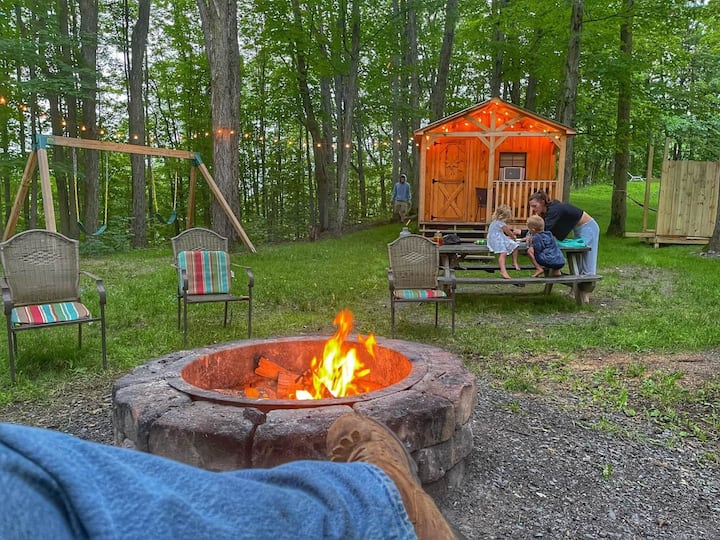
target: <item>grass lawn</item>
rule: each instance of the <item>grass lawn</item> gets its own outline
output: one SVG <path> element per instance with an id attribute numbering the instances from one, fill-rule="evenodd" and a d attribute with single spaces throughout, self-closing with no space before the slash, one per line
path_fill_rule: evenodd
<path id="1" fill-rule="evenodd" d="M 648 359 L 679 354 L 690 355 L 718 348 L 717 322 L 720 318 L 719 259 L 701 256 L 699 246 L 667 246 L 657 249 L 636 239 L 609 238 L 602 235 L 597 271 L 602 275 L 590 306 L 578 307 L 559 285 L 550 297 L 542 295 L 542 288 L 510 289 L 506 287 L 463 292 L 457 298 L 457 327 L 454 337 L 449 331 L 449 311 L 440 306 L 440 324 L 436 330 L 432 305 L 400 306 L 396 332 L 398 338 L 434 344 L 458 353 L 470 369 L 509 390 L 551 393 L 559 386 L 594 404 L 631 415 L 644 415 L 673 430 L 680 437 L 718 438 L 720 421 L 716 404 L 720 395 L 720 379 L 713 372 L 691 380 L 682 369 L 662 369 Z M 0 366 L 0 405 L 26 400 L 42 400 L 60 386 L 82 377 L 103 377 L 110 381 L 150 359 L 184 347 L 176 322 L 175 272 L 171 266 L 170 242 L 166 246 L 83 259 L 81 267 L 104 278 L 107 291 L 108 349 L 110 373 L 101 373 L 98 330 L 89 327 L 83 334 L 84 349 L 77 351 L 74 329 L 56 329 L 23 333 L 19 336 L 18 383 L 11 388 L 6 359 Z M 356 316 L 356 332 L 390 336 L 388 285 L 386 280 L 387 244 L 399 235 L 400 225 L 384 225 L 352 232 L 340 239 L 258 246 L 258 254 L 234 253 L 232 261 L 251 266 L 256 276 L 253 337 L 331 334 L 333 317 L 341 308 L 350 308 Z M 233 319 L 226 329 L 222 325 L 222 305 L 190 306 L 188 348 L 246 337 L 246 304 L 233 307 Z M 576 191 L 570 200 L 595 216 L 603 234 L 609 222 L 611 187 L 604 184 Z M 629 200 L 627 231 L 641 231 L 641 208 Z M 644 200 L 644 182 L 628 184 L 634 199 Z M 89 283 L 87 304 L 96 306 Z M 652 207 L 657 205 L 657 185 L 653 185 Z M 2 333 L 0 350 L 6 351 L 6 336 Z M 621 357 L 627 361 L 610 363 L 607 359 Z"/>

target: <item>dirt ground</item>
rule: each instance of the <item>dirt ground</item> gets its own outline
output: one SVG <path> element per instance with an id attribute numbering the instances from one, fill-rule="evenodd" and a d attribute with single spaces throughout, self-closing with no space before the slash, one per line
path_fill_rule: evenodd
<path id="1" fill-rule="evenodd" d="M 474 448 L 463 485 L 448 495 L 441 504 L 442 509 L 469 539 L 720 539 L 720 445 L 717 440 L 701 442 L 693 437 L 678 442 L 673 434 L 658 428 L 646 419 L 604 412 L 579 404 L 577 397 L 565 389 L 549 395 L 510 394 L 479 380 L 478 404 L 473 418 Z M 697 384 L 720 373 L 720 359 L 716 353 L 687 356 L 642 357 L 649 370 L 684 371 L 683 385 Z M 585 358 L 572 365 L 575 371 L 596 370 L 599 364 L 623 366 L 638 362 L 639 358 L 614 355 L 600 359 Z M 597 429 L 604 421 L 611 423 L 613 429 Z"/>
<path id="2" fill-rule="evenodd" d="M 449 492 L 440 502 L 441 509 L 468 539 L 720 539 L 720 445 L 716 438 L 702 442 L 696 438 L 679 439 L 646 419 L 596 409 L 575 395 L 571 388 L 556 387 L 537 395 L 509 393 L 484 380 L 478 380 L 478 404 L 472 420 L 475 446 L 468 459 L 463 485 Z M 113 444 L 110 385 L 121 374 L 110 374 L 69 383 L 44 403 L 18 403 L 0 408 L 0 421 L 20 423 L 54 429 L 102 443 Z M 576 374 L 593 373 L 606 366 L 622 367 L 642 363 L 648 371 L 683 372 L 682 384 L 692 388 L 720 374 L 720 352 L 713 351 L 688 355 L 619 355 L 589 356 L 575 360 L 570 366 Z M 552 359 L 537 357 L 530 361 L 544 362 Z"/>

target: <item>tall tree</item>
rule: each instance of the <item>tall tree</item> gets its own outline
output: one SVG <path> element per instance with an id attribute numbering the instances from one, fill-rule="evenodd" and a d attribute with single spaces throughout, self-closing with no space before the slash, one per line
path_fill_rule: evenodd
<path id="1" fill-rule="evenodd" d="M 321 232 L 330 229 L 330 202 L 331 184 L 329 171 L 332 163 L 332 149 L 328 141 L 327 121 L 323 122 L 323 117 L 328 118 L 328 114 L 318 114 L 311 91 L 307 49 L 308 45 L 302 17 L 302 12 L 298 0 L 291 0 L 291 5 L 293 25 L 293 32 L 290 45 L 301 104 L 301 119 L 312 140 L 313 168 L 317 194 L 317 211 L 318 225 Z M 329 91 L 326 77 L 320 77 L 321 95 L 326 96 L 320 103 L 326 104 Z"/>
<path id="2" fill-rule="evenodd" d="M 138 0 L 138 15 L 132 30 L 130 46 L 129 89 L 128 109 L 129 117 L 129 144 L 146 145 L 145 111 L 143 89 L 145 67 L 144 63 L 149 25 L 150 10 L 151 0 Z M 147 207 L 145 165 L 144 155 L 139 154 L 130 155 L 132 174 L 132 234 L 131 243 L 133 247 L 144 247 L 146 243 L 146 215 Z"/>
<path id="3" fill-rule="evenodd" d="M 355 106 L 357 95 L 357 84 L 360 55 L 360 0 L 351 0 L 349 32 L 349 37 L 345 13 L 347 5 L 341 1 L 342 9 L 341 16 L 338 22 L 343 38 L 343 50 L 347 51 L 346 59 L 343 63 L 343 72 L 338 78 L 339 82 L 336 91 L 338 106 L 338 136 L 337 140 L 338 172 L 338 208 L 335 225 L 336 232 L 341 232 L 347 212 L 348 184 L 348 177 L 351 163 L 353 134 L 352 128 L 355 118 Z"/>
<path id="4" fill-rule="evenodd" d="M 622 69 L 618 70 L 618 97 L 614 160 L 613 189 L 611 207 L 611 218 L 606 234 L 613 236 L 623 236 L 625 232 L 625 226 L 627 209 L 626 204 L 626 194 L 629 159 L 629 148 L 631 133 L 631 125 L 630 121 L 632 90 L 632 77 L 633 73 L 632 62 L 633 21 L 634 17 L 634 0 L 623 0 L 623 13 L 620 31 L 621 54 L 620 59 Z"/>
<path id="5" fill-rule="evenodd" d="M 240 60 L 238 36 L 237 2 L 233 0 L 197 0 L 205 41 L 205 48 L 209 63 L 211 94 L 211 111 L 213 126 L 213 166 L 214 178 L 221 192 L 235 215 L 240 216 L 240 208 L 238 190 L 239 179 L 238 164 L 240 93 Z M 212 221 L 214 229 L 220 234 L 234 240 L 237 234 L 219 202 L 215 200 L 212 207 Z"/>
<path id="6" fill-rule="evenodd" d="M 510 0 L 492 0 L 491 6 L 494 21 L 493 34 L 491 43 L 492 57 L 492 70 L 490 76 L 490 90 L 491 96 L 500 96 L 503 79 L 504 49 L 505 39 L 505 34 L 503 30 L 502 21 L 503 10 L 509 4 Z"/>
<path id="7" fill-rule="evenodd" d="M 438 63 L 438 68 L 430 99 L 431 121 L 437 120 L 441 118 L 445 115 L 445 109 L 447 88 L 449 79 L 449 74 L 455 37 L 455 33 L 457 22 L 459 16 L 457 0 L 447 0 L 445 10 L 445 22 L 442 45 Z"/>
<path id="8" fill-rule="evenodd" d="M 565 75 L 557 112 L 557 118 L 559 122 L 567 126 L 574 127 L 575 123 L 579 65 L 584 8 L 584 0 L 572 0 L 572 7 L 570 21 L 570 35 L 565 66 Z M 569 199 L 574 161 L 574 138 L 567 138 L 566 154 L 566 161 L 564 165 L 564 179 L 562 200 L 567 202 Z"/>
<path id="9" fill-rule="evenodd" d="M 98 23 L 98 0 L 79 0 L 79 10 L 81 17 L 80 25 L 81 61 L 79 75 L 83 125 L 81 133 L 85 139 L 97 139 L 97 45 Z M 98 227 L 98 218 L 99 152 L 94 150 L 86 150 L 85 155 L 85 225 L 87 231 L 96 231 Z"/>

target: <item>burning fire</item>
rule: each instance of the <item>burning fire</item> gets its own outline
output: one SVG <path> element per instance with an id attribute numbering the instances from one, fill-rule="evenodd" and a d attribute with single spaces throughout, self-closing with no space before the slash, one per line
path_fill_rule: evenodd
<path id="1" fill-rule="evenodd" d="M 334 335 L 325 343 L 323 357 L 320 361 L 316 356 L 312 359 L 310 371 L 311 389 L 303 390 L 296 390 L 295 397 L 300 400 L 345 397 L 359 394 L 365 391 L 360 383 L 362 378 L 366 377 L 370 372 L 359 359 L 355 347 L 345 348 L 345 340 L 352 329 L 354 321 L 352 312 L 346 308 L 338 313 L 333 322 L 337 329 Z M 374 335 L 371 334 L 364 338 L 358 334 L 358 340 L 365 348 L 372 358 L 375 358 L 375 349 L 376 341 Z M 343 354 L 343 348 L 348 350 Z"/>
<path id="2" fill-rule="evenodd" d="M 353 327 L 353 316 L 351 311 L 345 309 L 338 313 L 333 322 L 337 329 L 334 335 L 325 343 L 322 358 L 313 357 L 309 368 L 302 372 L 292 371 L 283 365 L 265 357 L 259 358 L 254 373 L 260 377 L 259 381 L 245 385 L 243 392 L 246 397 L 257 399 L 288 399 L 307 400 L 337 398 L 357 395 L 375 390 L 378 385 L 364 378 L 371 372 L 360 359 L 356 348 L 344 342 Z M 376 339 L 372 333 L 365 338 L 358 334 L 358 342 L 364 346 L 368 355 L 374 362 L 376 355 Z"/>

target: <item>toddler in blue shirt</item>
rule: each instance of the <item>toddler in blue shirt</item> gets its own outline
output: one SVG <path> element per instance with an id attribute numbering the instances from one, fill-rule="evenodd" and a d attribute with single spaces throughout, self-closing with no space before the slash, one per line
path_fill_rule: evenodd
<path id="1" fill-rule="evenodd" d="M 564 266 L 566 261 L 551 232 L 544 230 L 545 224 L 543 218 L 538 215 L 532 215 L 527 219 L 528 235 L 528 255 L 536 269 L 532 277 L 537 277 L 543 274 L 546 269 L 550 269 L 553 276 L 560 276 L 562 267 Z"/>

